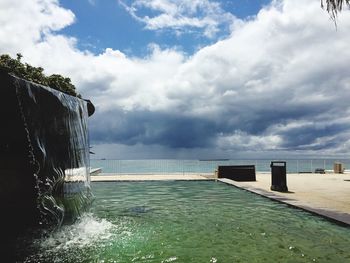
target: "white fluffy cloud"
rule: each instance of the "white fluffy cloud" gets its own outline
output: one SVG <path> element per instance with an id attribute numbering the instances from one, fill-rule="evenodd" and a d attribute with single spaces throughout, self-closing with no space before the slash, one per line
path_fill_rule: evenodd
<path id="1" fill-rule="evenodd" d="M 186 31 L 191 33 L 191 29 L 201 29 L 206 37 L 213 38 L 219 30 L 219 27 L 224 24 L 230 25 L 236 18 L 230 13 L 224 11 L 218 2 L 206 0 L 135 0 L 130 6 L 119 0 L 132 17 L 145 24 L 145 28 L 150 30 L 169 29 L 180 35 Z M 142 13 L 144 10 L 157 13 L 153 17 Z"/>
<path id="2" fill-rule="evenodd" d="M 19 50 L 26 49 L 30 45 L 42 41 L 46 36 L 71 24 L 75 18 L 74 14 L 70 11 L 59 7 L 58 0 L 32 0 L 30 1 L 14 0 L 9 1 L 3 0 L 0 3 L 0 22 L 1 26 L 0 33 L 0 45 L 1 49 L 7 52 L 13 53 Z"/>
<path id="3" fill-rule="evenodd" d="M 341 14 L 337 30 L 319 5 L 319 1 L 289 0 L 273 1 L 271 5 L 260 11 L 256 18 L 233 24 L 230 36 L 214 44 L 203 48 L 189 57 L 176 49 L 161 49 L 155 44 L 150 44 L 148 56 L 143 58 L 129 57 L 119 51 L 106 48 L 105 52 L 95 55 L 85 51 L 78 50 L 76 44 L 78 40 L 59 34 L 58 30 L 74 22 L 74 15 L 68 10 L 64 9 L 54 0 L 34 0 L 15 5 L 13 0 L 0 0 L 0 7 L 0 53 L 23 53 L 25 59 L 31 63 L 42 66 L 50 73 L 57 72 L 71 77 L 81 93 L 96 103 L 97 111 L 91 122 L 91 134 L 93 143 L 125 145 L 130 153 L 134 144 L 136 152 L 145 145 L 156 146 L 168 155 L 172 150 L 181 152 L 189 148 L 191 153 L 200 152 L 228 155 L 244 151 L 253 153 L 271 151 L 306 153 L 347 154 L 350 149 L 350 78 L 348 74 L 350 51 L 347 47 L 350 42 L 350 12 L 345 11 Z M 171 1 L 138 1 L 138 5 L 163 11 L 170 14 L 180 11 L 172 11 Z M 190 1 L 197 4 L 209 1 Z"/>

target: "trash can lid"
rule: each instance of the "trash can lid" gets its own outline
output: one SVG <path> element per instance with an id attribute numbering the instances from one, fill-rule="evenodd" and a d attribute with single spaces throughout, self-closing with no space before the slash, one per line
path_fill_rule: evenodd
<path id="1" fill-rule="evenodd" d="M 275 166 L 286 166 L 286 161 L 271 161 L 270 167 Z"/>

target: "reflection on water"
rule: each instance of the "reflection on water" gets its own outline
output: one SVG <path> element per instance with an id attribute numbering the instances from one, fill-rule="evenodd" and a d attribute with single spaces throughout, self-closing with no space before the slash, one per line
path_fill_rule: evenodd
<path id="1" fill-rule="evenodd" d="M 339 226 L 305 212 L 283 205 L 218 182 L 162 182 L 112 183 L 93 183 L 95 198 L 91 211 L 73 225 L 64 227 L 58 231 L 44 238 L 35 240 L 25 256 L 25 262 L 195 262 L 346 262 L 350 262 L 350 253 L 348 246 L 350 239 L 350 229 Z"/>

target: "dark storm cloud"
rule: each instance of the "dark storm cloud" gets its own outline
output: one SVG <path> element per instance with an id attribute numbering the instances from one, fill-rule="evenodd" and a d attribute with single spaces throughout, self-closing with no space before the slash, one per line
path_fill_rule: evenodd
<path id="1" fill-rule="evenodd" d="M 330 124 L 326 124 L 318 127 L 317 123 L 309 123 L 309 124 L 296 128 L 292 128 L 280 133 L 283 139 L 282 147 L 289 149 L 304 149 L 304 148 L 316 150 L 320 149 L 325 148 L 335 147 L 344 142 L 341 138 L 341 136 L 338 136 L 337 140 L 328 141 L 326 138 L 336 136 L 345 132 L 350 132 L 350 123 Z M 313 145 L 318 139 L 325 139 L 320 141 L 317 145 Z"/>
<path id="2" fill-rule="evenodd" d="M 201 148 L 214 147 L 219 137 L 231 135 L 238 131 L 243 132 L 249 136 L 263 137 L 271 135 L 280 137 L 282 142 L 278 147 L 282 149 L 296 150 L 301 149 L 317 150 L 336 146 L 341 142 L 334 140 L 330 141 L 326 139 L 319 143 L 317 140 L 334 136 L 350 131 L 350 124 L 341 122 L 337 123 L 331 122 L 334 115 L 345 115 L 339 112 L 330 111 L 329 117 L 316 117 L 325 115 L 326 111 L 323 105 L 311 107 L 299 107 L 290 105 L 285 107 L 267 110 L 258 108 L 242 108 L 241 112 L 227 111 L 220 118 L 216 119 L 183 115 L 169 112 L 135 111 L 126 112 L 122 110 L 98 113 L 90 121 L 92 143 L 113 143 L 131 145 L 141 144 L 148 145 L 160 145 L 172 148 Z M 247 143 L 243 140 L 239 144 L 231 146 L 237 149 L 247 149 Z M 289 123 L 302 123 L 294 127 L 288 128 Z M 283 126 L 288 127 L 284 129 L 275 128 Z M 253 150 L 257 145 L 252 145 Z"/>
<path id="3" fill-rule="evenodd" d="M 93 143 L 120 143 L 130 145 L 134 145 L 139 143 L 147 145 L 154 144 L 162 145 L 174 148 L 184 148 L 207 147 L 213 144 L 213 140 L 215 136 L 216 131 L 213 123 L 205 119 L 196 118 L 176 115 L 176 114 L 156 112 L 144 111 L 122 112 L 124 111 L 115 111 L 96 115 L 90 122 L 91 132 L 91 139 Z"/>

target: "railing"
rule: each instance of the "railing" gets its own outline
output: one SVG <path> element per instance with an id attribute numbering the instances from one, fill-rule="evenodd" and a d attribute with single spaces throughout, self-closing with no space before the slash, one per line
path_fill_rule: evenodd
<path id="1" fill-rule="evenodd" d="M 271 159 L 267 160 L 190 160 L 160 159 L 154 160 L 123 160 L 101 159 L 91 159 L 91 167 L 96 168 L 102 168 L 102 173 L 125 174 L 166 174 L 179 173 L 183 174 L 196 173 L 213 173 L 217 169 L 218 165 L 255 165 L 257 172 L 270 172 L 270 165 Z M 315 169 L 333 170 L 333 165 L 335 162 L 339 162 L 343 164 L 345 168 L 350 168 L 350 159 L 324 159 L 320 160 L 312 159 L 297 160 L 291 159 L 293 160 L 287 160 L 287 173 L 311 173 L 315 171 Z"/>

